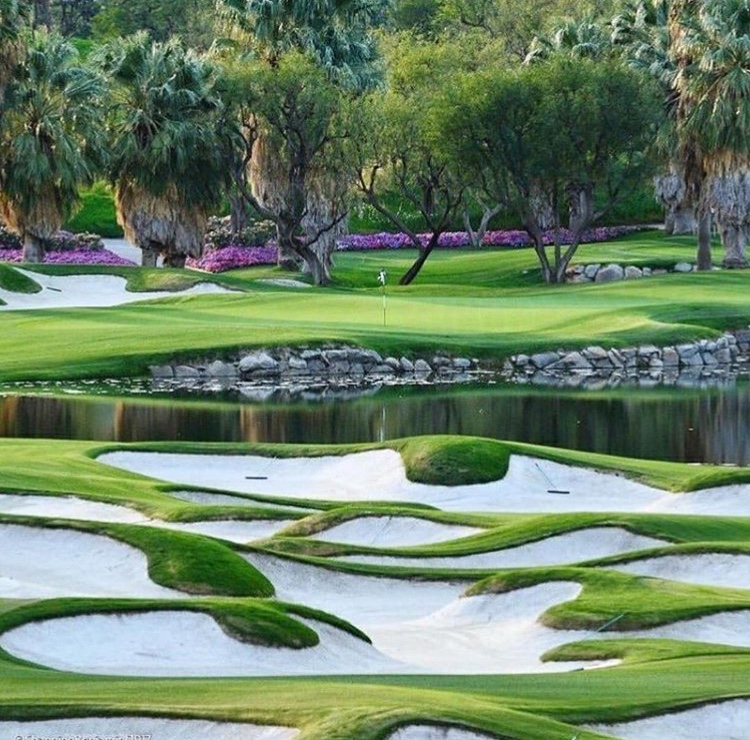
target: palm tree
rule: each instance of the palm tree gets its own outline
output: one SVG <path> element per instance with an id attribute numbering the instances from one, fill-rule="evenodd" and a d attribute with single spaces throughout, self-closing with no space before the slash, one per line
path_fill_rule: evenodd
<path id="1" fill-rule="evenodd" d="M 587 20 L 580 22 L 571 20 L 566 22 L 547 36 L 536 36 L 532 41 L 525 59 L 525 64 L 546 59 L 553 54 L 563 52 L 573 57 L 579 58 L 598 59 L 611 54 L 613 50 L 610 35 L 603 25 L 593 20 Z"/>
<path id="2" fill-rule="evenodd" d="M 674 86 L 676 71 L 675 60 L 670 52 L 670 36 L 668 24 L 670 9 L 670 0 L 639 0 L 627 4 L 611 23 L 611 39 L 614 46 L 622 49 L 626 59 L 633 68 L 640 70 L 652 77 L 662 90 L 666 114 L 665 121 L 666 125 L 660 134 L 660 147 L 669 163 L 666 172 L 654 178 L 655 198 L 665 208 L 665 233 L 670 234 L 694 234 L 696 230 L 696 212 L 695 189 L 686 183 L 684 167 L 679 155 L 680 146 L 675 134 L 675 127 L 679 98 Z"/>
<path id="3" fill-rule="evenodd" d="M 92 182 L 102 159 L 100 130 L 102 87 L 100 79 L 78 64 L 77 50 L 58 36 L 37 31 L 31 38 L 23 61 L 16 69 L 14 79 L 8 84 L 3 114 L 0 124 L 0 214 L 10 228 L 22 235 L 25 261 L 40 262 L 44 259 L 45 243 L 59 228 L 77 203 L 79 186 Z"/>
<path id="4" fill-rule="evenodd" d="M 354 3 L 329 0 L 323 2 L 271 0 L 222 0 L 226 18 L 245 55 L 273 69 L 279 69 L 283 58 L 289 53 L 300 53 L 324 72 L 329 81 L 346 93 L 358 93 L 372 87 L 380 78 L 378 47 L 372 29 L 389 5 L 389 0 L 362 0 Z M 286 199 L 291 174 L 278 166 L 282 158 L 269 127 L 260 118 L 252 121 L 254 143 L 246 174 L 258 204 L 265 210 L 264 217 L 273 212 L 277 224 L 280 266 L 290 269 L 301 267 L 328 283 L 331 255 L 337 239 L 347 228 L 340 207 L 342 190 L 348 183 L 342 181 L 339 172 L 329 176 L 323 168 L 305 182 L 304 216 L 302 226 L 307 234 L 318 235 L 314 243 L 300 252 L 300 241 L 290 242 L 283 236 L 299 225 L 300 218 L 280 206 Z"/>
<path id="5" fill-rule="evenodd" d="M 20 36 L 20 32 L 28 18 L 28 4 L 15 0 L 0 0 L 0 106 L 2 105 L 5 87 L 12 78 L 16 67 L 22 58 L 24 49 L 24 45 Z"/>
<path id="6" fill-rule="evenodd" d="M 112 43 L 99 56 L 99 65 L 113 79 L 108 127 L 111 151 L 110 174 L 115 186 L 117 217 L 128 239 L 141 248 L 143 265 L 155 265 L 159 254 L 169 266 L 183 266 L 187 255 L 200 256 L 208 217 L 219 204 L 227 174 L 223 170 L 217 120 L 222 108 L 217 89 L 217 69 L 207 58 L 184 48 L 179 41 L 152 42 L 144 32 Z"/>
<path id="7" fill-rule="evenodd" d="M 746 249 L 750 231 L 750 143 L 747 136 L 750 124 L 750 8 L 744 0 L 706 0 L 696 15 L 696 22 L 685 27 L 683 47 L 693 60 L 683 77 L 683 86 L 691 106 L 684 123 L 685 129 L 699 144 L 702 150 L 705 179 L 703 195 L 705 206 L 714 212 L 720 229 L 725 251 L 724 267 L 743 268 L 748 266 Z"/>

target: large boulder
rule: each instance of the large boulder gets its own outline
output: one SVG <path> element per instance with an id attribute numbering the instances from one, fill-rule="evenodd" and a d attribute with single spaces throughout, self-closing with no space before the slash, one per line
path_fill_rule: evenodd
<path id="1" fill-rule="evenodd" d="M 621 265 L 615 264 L 609 264 L 598 271 L 596 275 L 595 282 L 600 283 L 610 282 L 624 279 L 624 271 Z"/>

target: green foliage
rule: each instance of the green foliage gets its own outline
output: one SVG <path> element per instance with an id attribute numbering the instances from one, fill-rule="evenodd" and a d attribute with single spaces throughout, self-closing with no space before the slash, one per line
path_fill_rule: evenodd
<path id="1" fill-rule="evenodd" d="M 440 141 L 457 165 L 461 165 L 475 175 L 474 185 L 493 203 L 502 203 L 515 211 L 533 240 L 546 282 L 563 282 L 568 263 L 578 248 L 578 235 L 605 214 L 626 192 L 637 187 L 651 166 L 646 151 L 656 121 L 654 93 L 644 79 L 614 59 L 592 60 L 557 54 L 547 61 L 514 70 L 496 68 L 466 75 L 438 121 L 442 134 Z M 567 225 L 574 239 L 564 252 L 557 247 L 552 259 L 542 244 L 542 234 L 547 228 L 560 226 L 560 213 L 568 212 Z"/>
<path id="2" fill-rule="evenodd" d="M 373 26 L 381 19 L 391 0 L 362 0 L 358 2 L 314 2 L 307 0 L 288 2 L 281 0 L 220 0 L 229 17 L 237 29 L 246 34 L 245 41 L 263 60 L 273 66 L 280 57 L 289 52 L 302 53 L 325 72 L 329 78 L 350 89 L 362 90 L 374 85 L 379 78 L 377 42 L 373 33 Z"/>
<path id="3" fill-rule="evenodd" d="M 81 190 L 80 195 L 81 206 L 77 213 L 64 224 L 64 228 L 76 232 L 84 232 L 95 233 L 106 238 L 118 238 L 123 236 L 122 228 L 117 223 L 113 192 L 110 186 L 103 182 L 96 182 L 90 187 Z"/>
<path id="4" fill-rule="evenodd" d="M 79 65 L 75 49 L 59 37 L 38 31 L 28 41 L 26 57 L 6 91 L 5 113 L 0 124 L 0 139 L 2 143 L 0 187 L 6 219 L 17 231 L 43 239 L 50 237 L 77 204 L 79 187 L 92 182 L 104 156 L 101 125 L 102 80 Z"/>
<path id="5" fill-rule="evenodd" d="M 108 0 L 94 17 L 91 26 L 93 37 L 100 41 L 109 41 L 143 31 L 154 41 L 164 41 L 177 36 L 191 46 L 204 49 L 210 47 L 214 34 L 214 19 L 212 6 L 199 0 L 161 0 L 157 4 L 147 0 Z"/>
<path id="6" fill-rule="evenodd" d="M 216 120 L 223 107 L 216 88 L 217 70 L 206 58 L 186 49 L 175 39 L 162 43 L 152 42 L 145 33 L 139 34 L 112 42 L 97 53 L 97 62 L 112 81 L 109 123 L 110 148 L 110 175 L 113 182 L 135 186 L 158 198 L 170 196 L 189 209 L 219 206 L 222 185 L 226 177 L 222 164 Z"/>

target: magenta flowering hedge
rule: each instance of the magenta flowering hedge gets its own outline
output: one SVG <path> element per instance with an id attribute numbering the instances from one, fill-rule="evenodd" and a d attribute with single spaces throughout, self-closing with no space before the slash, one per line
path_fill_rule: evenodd
<path id="1" fill-rule="evenodd" d="M 44 264 L 91 265 L 122 266 L 133 266 L 134 263 L 115 254 L 105 249 L 70 249 L 66 251 L 49 252 L 45 255 Z M 0 261 L 4 262 L 17 263 L 23 262 L 21 249 L 1 249 L 0 254 Z"/>
<path id="2" fill-rule="evenodd" d="M 223 272 L 228 270 L 263 265 L 272 265 L 277 263 L 277 250 L 275 246 L 242 247 L 232 245 L 208 251 L 201 258 L 187 258 L 186 266 L 214 273 Z"/>
<path id="3" fill-rule="evenodd" d="M 412 242 L 404 233 L 382 233 L 348 235 L 338 241 L 337 250 L 344 251 L 388 250 L 412 247 Z M 499 230 L 486 232 L 482 241 L 483 246 L 498 247 L 524 247 L 531 246 L 532 242 L 527 232 L 523 230 Z M 603 227 L 587 230 L 581 239 L 581 243 L 591 243 L 605 241 L 636 231 L 640 227 L 628 226 L 619 226 L 615 227 Z M 468 246 L 469 240 L 467 232 L 445 232 L 439 236 L 438 246 L 442 248 L 456 248 Z M 566 229 L 560 229 L 561 243 L 571 243 L 571 233 Z M 545 244 L 553 244 L 555 239 L 554 231 L 547 231 L 544 236 Z M 429 242 L 430 233 L 422 233 L 417 236 L 424 246 Z"/>

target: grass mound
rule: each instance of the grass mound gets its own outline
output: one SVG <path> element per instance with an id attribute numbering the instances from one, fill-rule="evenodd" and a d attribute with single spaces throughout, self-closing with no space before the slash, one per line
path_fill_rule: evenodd
<path id="1" fill-rule="evenodd" d="M 510 456 L 510 451 L 505 445 L 493 440 L 468 437 L 435 436 L 431 437 L 418 437 L 396 442 L 389 445 L 400 452 L 405 464 L 408 478 L 412 481 L 426 484 L 454 486 L 489 482 L 502 479 L 507 473 Z"/>
<path id="2" fill-rule="evenodd" d="M 30 294 L 37 293 L 42 290 L 41 286 L 31 279 L 17 270 L 7 265 L 0 264 L 0 289 L 12 292 Z"/>

